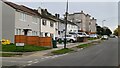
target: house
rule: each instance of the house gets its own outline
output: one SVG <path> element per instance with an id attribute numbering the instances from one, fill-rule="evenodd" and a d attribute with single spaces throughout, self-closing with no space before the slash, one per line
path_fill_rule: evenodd
<path id="1" fill-rule="evenodd" d="M 22 5 L 18 5 L 14 3 L 10 2 L 4 2 L 3 0 L 2 5 L 2 19 L 3 17 L 2 24 L 2 34 L 3 32 L 2 38 L 11 40 L 12 43 L 14 43 L 14 39 L 15 35 L 19 35 L 34 36 L 40 36 L 40 24 L 39 26 L 40 20 L 40 14 L 37 13 L 33 11 L 34 10 Z"/>
<path id="2" fill-rule="evenodd" d="M 79 28 L 80 31 L 86 31 L 86 16 L 84 12 L 82 11 L 80 12 L 75 13 L 71 14 L 68 14 L 68 20 L 69 20 L 77 24 Z"/>
<path id="3" fill-rule="evenodd" d="M 3 17 L 2 24 L 2 38 L 7 39 L 11 41 L 11 43 L 14 43 L 15 35 L 19 35 L 32 36 L 37 36 L 41 37 L 41 36 L 43 37 L 48 36 L 48 37 L 52 36 L 54 39 L 55 35 L 55 22 L 57 22 L 57 21 L 56 17 L 48 12 L 47 9 L 42 9 L 38 8 L 38 10 L 29 8 L 25 6 L 16 4 L 15 3 L 2 1 L 2 19 Z"/>
<path id="4" fill-rule="evenodd" d="M 60 19 L 59 21 L 60 14 L 57 14 L 56 12 L 55 17 L 57 18 L 57 22 L 55 24 L 55 37 L 59 37 L 60 36 L 59 31 L 59 27 Z"/>
<path id="5" fill-rule="evenodd" d="M 40 28 L 41 32 L 41 36 L 44 37 L 48 36 L 49 38 L 51 36 L 52 38 L 53 36 L 54 40 L 58 32 L 58 26 L 57 28 L 58 24 L 58 20 L 57 17 L 48 12 L 48 10 L 47 9 L 43 9 L 39 7 L 38 10 L 37 10 L 40 15 L 41 13 L 41 27 L 40 25 L 41 29 Z"/>
<path id="6" fill-rule="evenodd" d="M 91 22 L 89 24 L 89 33 L 92 34 L 96 34 L 97 28 L 96 27 L 96 23 L 97 19 L 94 19 L 94 16 L 91 20 Z"/>
<path id="7" fill-rule="evenodd" d="M 78 31 L 78 26 L 74 23 L 70 21 L 67 21 L 67 27 L 66 34 L 68 34 L 74 32 L 74 33 Z M 59 29 L 58 27 L 59 31 L 58 32 L 60 37 L 63 37 L 65 34 L 65 23 L 66 23 L 64 19 L 60 19 L 59 25 Z"/>
<path id="8" fill-rule="evenodd" d="M 81 12 L 74 13 L 72 14 L 68 14 L 68 20 L 73 22 L 77 24 L 78 26 L 78 30 L 84 32 L 89 33 L 87 34 L 92 33 L 96 33 L 96 19 L 91 19 L 91 16 L 89 14 L 85 14 L 82 10 Z"/>
<path id="9" fill-rule="evenodd" d="M 70 21 L 68 21 L 67 28 L 67 33 L 74 33 L 78 32 L 78 25 Z"/>

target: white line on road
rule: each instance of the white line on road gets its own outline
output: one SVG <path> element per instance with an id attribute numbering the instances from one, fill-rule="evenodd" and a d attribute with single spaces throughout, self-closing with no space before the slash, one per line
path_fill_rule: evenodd
<path id="1" fill-rule="evenodd" d="M 34 61 L 28 61 L 28 63 L 32 63 Z"/>
<path id="2" fill-rule="evenodd" d="M 46 58 L 41 58 L 42 60 Z"/>
<path id="3" fill-rule="evenodd" d="M 36 62 L 38 59 L 35 59 Z"/>
<path id="4" fill-rule="evenodd" d="M 31 64 L 27 64 L 27 66 L 33 65 Z"/>
<path id="5" fill-rule="evenodd" d="M 40 61 L 35 61 L 37 62 L 32 62 L 34 63 L 38 63 Z"/>

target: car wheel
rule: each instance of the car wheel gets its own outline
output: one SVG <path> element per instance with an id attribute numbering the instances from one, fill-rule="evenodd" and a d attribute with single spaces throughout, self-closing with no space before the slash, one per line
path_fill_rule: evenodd
<path id="1" fill-rule="evenodd" d="M 70 42 L 72 43 L 76 42 L 72 39 L 70 39 Z"/>

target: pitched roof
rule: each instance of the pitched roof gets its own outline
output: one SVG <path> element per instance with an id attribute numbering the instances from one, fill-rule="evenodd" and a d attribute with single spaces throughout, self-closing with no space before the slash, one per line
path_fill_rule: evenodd
<path id="1" fill-rule="evenodd" d="M 19 11 L 19 10 L 31 15 L 34 15 L 39 16 L 43 18 L 49 19 L 55 21 L 57 21 L 57 18 L 53 15 L 47 11 L 42 9 L 42 14 L 39 13 L 38 10 L 29 8 L 23 5 L 19 5 L 11 2 L 3 1 L 5 3 L 15 9 Z"/>
<path id="2" fill-rule="evenodd" d="M 33 11 L 35 10 L 32 9 L 22 5 L 18 5 L 14 3 L 5 1 L 3 1 L 4 3 L 8 5 L 17 10 L 19 10 L 27 13 L 33 15 L 37 15 L 38 17 L 39 14 Z"/>
<path id="3" fill-rule="evenodd" d="M 47 9 L 41 9 L 41 15 L 44 19 L 45 18 L 55 21 L 58 21 L 57 17 L 48 12 Z"/>

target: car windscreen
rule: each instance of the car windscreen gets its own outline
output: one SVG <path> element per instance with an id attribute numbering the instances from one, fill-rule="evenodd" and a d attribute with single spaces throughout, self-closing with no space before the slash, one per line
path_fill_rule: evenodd
<path id="1" fill-rule="evenodd" d="M 82 33 L 78 33 L 80 35 L 84 35 Z"/>
<path id="2" fill-rule="evenodd" d="M 71 37 L 71 35 L 66 35 L 66 37 Z"/>

